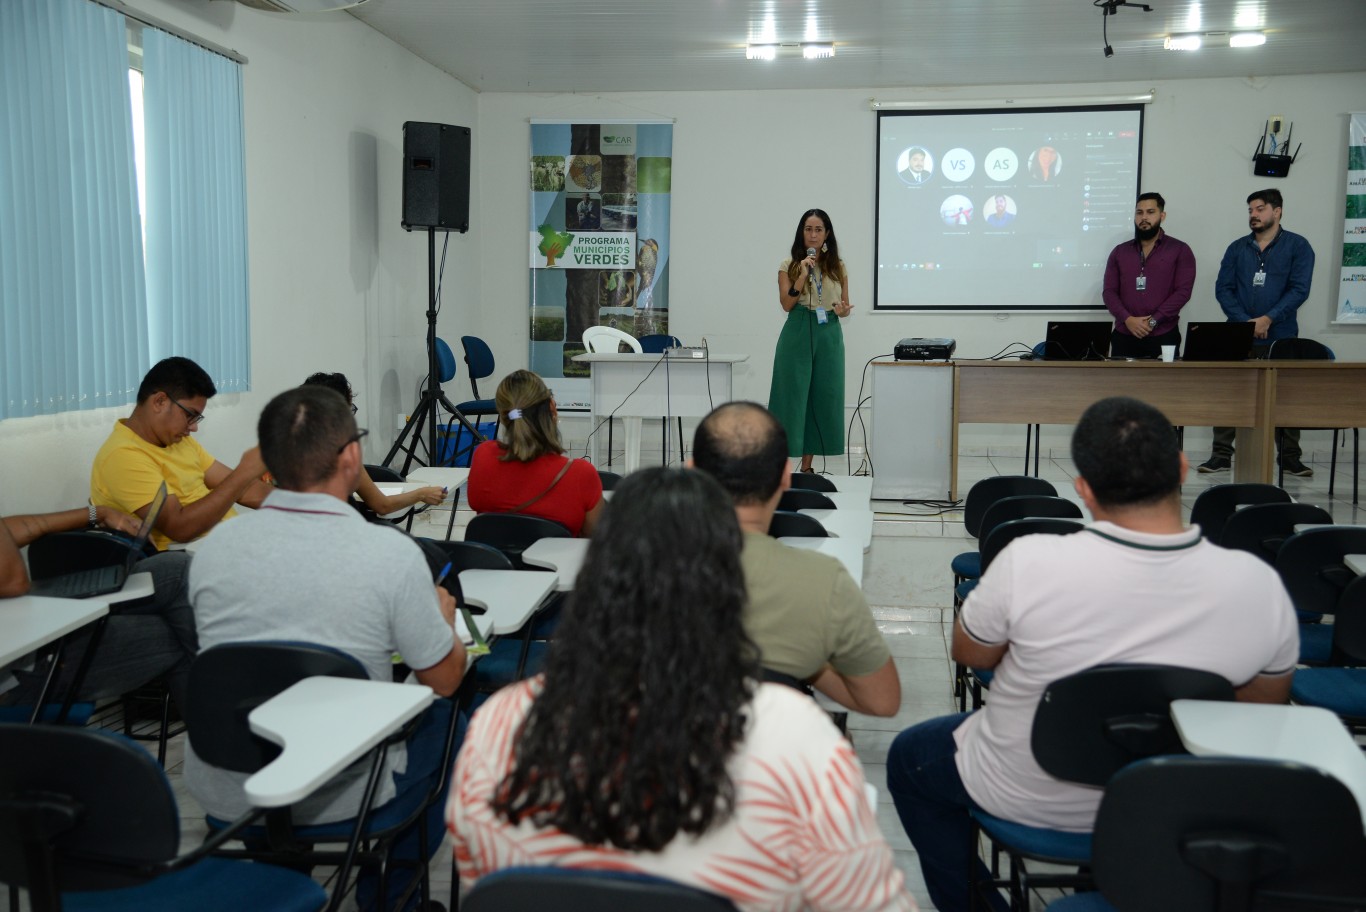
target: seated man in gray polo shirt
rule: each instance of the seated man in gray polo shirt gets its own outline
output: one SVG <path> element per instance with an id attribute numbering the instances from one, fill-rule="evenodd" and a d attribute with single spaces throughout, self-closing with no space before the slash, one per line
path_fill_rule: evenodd
<path id="1" fill-rule="evenodd" d="M 220 526 L 203 544 L 192 562 L 190 592 L 202 650 L 230 642 L 269 640 L 305 641 L 336 648 L 358 659 L 372 680 L 391 680 L 393 654 L 400 653 L 419 681 L 445 697 L 456 691 L 465 670 L 465 650 L 453 633 L 455 601 L 447 591 L 435 586 L 420 548 L 398 530 L 366 522 L 348 503 L 363 469 L 360 438 L 349 404 L 338 393 L 320 386 L 304 386 L 278 395 L 266 406 L 257 425 L 262 455 L 279 488 L 268 496 L 260 510 Z M 426 792 L 443 771 L 438 768 L 452 706 L 442 699 L 434 705 L 407 744 L 391 749 L 376 804 Z M 190 792 L 211 816 L 231 820 L 248 810 L 242 786 L 247 776 L 208 766 L 187 745 L 185 769 Z M 323 823 L 349 819 L 357 813 L 368 764 L 360 761 L 293 809 L 296 823 Z M 417 859 L 418 826 L 427 826 L 429 852 L 435 853 L 443 837 L 444 794 L 395 846 L 395 859 Z M 356 895 L 361 909 L 373 900 L 379 877 L 362 873 Z M 405 877 L 392 877 L 391 888 L 402 888 Z M 383 908 L 394 908 L 391 896 Z"/>
<path id="2" fill-rule="evenodd" d="M 785 430 L 768 410 L 752 402 L 731 402 L 714 409 L 698 426 L 694 440 L 693 465 L 716 478 L 733 498 L 745 542 L 741 557 L 749 598 L 744 617 L 745 630 L 759 647 L 763 667 L 805 681 L 843 706 L 868 715 L 893 716 L 900 708 L 900 679 L 884 639 L 876 625 L 860 588 L 838 560 L 815 552 L 791 548 L 768 536 L 768 529 L 782 492 L 790 487 L 791 476 Z"/>

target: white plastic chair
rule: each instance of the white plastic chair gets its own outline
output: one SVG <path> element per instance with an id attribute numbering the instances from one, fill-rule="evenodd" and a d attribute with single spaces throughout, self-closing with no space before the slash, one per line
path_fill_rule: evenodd
<path id="1" fill-rule="evenodd" d="M 636 338 L 623 331 L 608 326 L 594 326 L 583 330 L 582 339 L 587 350 L 592 353 L 618 353 L 622 344 L 627 345 L 635 354 L 643 354 L 642 346 Z M 627 474 L 639 467 L 642 419 L 637 416 L 624 416 L 622 419 L 626 437 L 625 459 Z M 611 468 L 613 443 L 612 422 L 608 419 L 608 451 L 607 466 Z"/>
<path id="2" fill-rule="evenodd" d="M 611 327 L 603 326 L 594 326 L 586 329 L 582 335 L 582 339 L 588 351 L 594 353 L 613 353 L 619 351 L 619 344 L 625 344 L 632 349 L 632 353 L 644 353 L 640 343 L 636 338 L 625 332 Z"/>

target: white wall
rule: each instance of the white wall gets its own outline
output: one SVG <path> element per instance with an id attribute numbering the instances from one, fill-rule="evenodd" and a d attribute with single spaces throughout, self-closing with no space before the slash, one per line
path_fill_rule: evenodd
<path id="1" fill-rule="evenodd" d="M 400 229 L 402 122 L 416 120 L 475 126 L 476 94 L 345 13 L 285 16 L 255 11 L 233 3 L 192 0 L 130 0 L 133 7 L 247 56 L 244 76 L 253 390 L 214 398 L 198 438 L 230 466 L 255 439 L 255 421 L 268 398 L 318 370 L 345 371 L 360 394 L 360 423 L 371 428 L 366 459 L 379 462 L 394 435 L 395 414 L 416 404 L 416 385 L 425 373 L 426 235 Z M 6 470 L 0 493 L 0 514 L 78 506 L 87 500 L 90 462 L 121 409 L 0 422 L 0 463 Z M 478 309 L 471 290 L 480 287 L 476 236 L 451 235 L 442 333 L 452 335 L 462 312 Z"/>
<path id="2" fill-rule="evenodd" d="M 831 213 L 850 272 L 855 318 L 844 325 L 847 356 L 846 400 L 854 403 L 864 362 L 906 336 L 956 337 L 960 357 L 987 357 L 1014 340 L 1031 345 L 1043 336 L 1040 314 L 871 314 L 873 260 L 875 121 L 868 99 L 897 100 L 1059 97 L 1156 89 L 1145 116 L 1144 189 L 1160 190 L 1167 199 L 1168 231 L 1192 245 L 1199 264 L 1197 288 L 1185 319 L 1224 319 L 1212 293 L 1219 260 L 1228 242 L 1247 231 L 1245 196 L 1253 190 L 1276 185 L 1285 195 L 1284 226 L 1307 236 L 1317 254 L 1312 296 L 1299 312 L 1300 333 L 1324 340 L 1344 359 L 1366 360 L 1364 328 L 1331 327 L 1345 180 L 1346 112 L 1363 108 L 1366 74 L 1155 82 L 1152 86 L 1024 86 L 951 90 L 880 89 L 827 91 L 622 93 L 587 96 L 483 93 L 478 98 L 481 169 L 477 176 L 485 215 L 477 226 L 484 254 L 482 331 L 492 344 L 501 369 L 526 365 L 526 237 L 528 117 L 560 117 L 590 122 L 596 117 L 675 118 L 671 271 L 671 331 L 692 343 L 704 335 L 716 350 L 750 352 L 751 360 L 737 382 L 738 396 L 767 400 L 773 348 L 783 316 L 776 299 L 776 272 L 802 211 L 815 205 Z M 1266 117 L 1274 112 L 1290 118 L 1305 148 L 1288 179 L 1254 178 L 1249 159 Z M 964 446 L 1003 440 L 1022 447 L 1019 428 L 968 429 Z M 1066 439 L 1063 428 L 1045 432 L 1051 443 Z M 808 128 L 813 112 L 819 113 L 819 128 Z"/>
<path id="3" fill-rule="evenodd" d="M 527 118 L 675 117 L 672 270 L 673 332 L 753 357 L 737 377 L 739 396 L 767 398 L 772 350 L 780 325 L 774 277 L 801 210 L 819 205 L 832 213 L 848 258 L 856 316 L 846 327 L 849 402 L 857 393 L 862 363 L 908 335 L 956 337 L 962 356 L 986 356 L 1011 341 L 1038 341 L 1039 315 L 872 315 L 870 302 L 873 257 L 874 121 L 867 99 L 1086 96 L 1089 86 L 1020 86 L 1001 89 L 625 93 L 595 96 L 475 93 L 346 14 L 280 16 L 208 0 L 130 0 L 133 6 L 244 54 L 254 390 L 216 398 L 199 439 L 228 464 L 253 442 L 255 420 L 268 397 L 317 370 L 344 370 L 361 393 L 361 423 L 372 428 L 366 458 L 378 462 L 393 437 L 394 414 L 412 407 L 425 367 L 423 345 L 426 293 L 426 236 L 400 230 L 401 126 L 405 119 L 471 125 L 475 139 L 471 233 L 451 236 L 441 334 L 452 342 L 463 333 L 481 334 L 493 348 L 501 373 L 527 364 Z M 1340 247 L 1335 240 L 1342 204 L 1346 112 L 1363 107 L 1366 72 L 1328 76 L 1155 82 L 1157 99 L 1147 110 L 1144 185 L 1167 196 L 1170 232 L 1193 245 L 1201 273 L 1187 319 L 1220 319 L 1211 286 L 1223 246 L 1246 229 L 1244 196 L 1272 182 L 1287 196 L 1285 225 L 1307 236 L 1318 254 L 1312 298 L 1300 311 L 1301 331 L 1330 343 L 1344 359 L 1366 360 L 1366 330 L 1329 326 Z M 0 514 L 50 509 L 85 502 L 90 461 L 119 410 L 0 422 Z M 1264 118 L 1271 112 L 1288 116 L 1305 148 L 1290 178 L 1277 182 L 1252 177 L 1248 159 Z M 964 444 L 1020 441 L 1017 427 L 966 433 Z M 450 391 L 456 400 L 468 396 L 464 372 Z M 811 111 L 820 112 L 820 129 L 807 129 Z M 1105 93 L 1150 88 L 1106 85 Z"/>

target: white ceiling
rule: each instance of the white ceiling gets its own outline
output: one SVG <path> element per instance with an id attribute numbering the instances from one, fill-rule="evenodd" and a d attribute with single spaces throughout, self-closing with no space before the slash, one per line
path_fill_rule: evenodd
<path id="1" fill-rule="evenodd" d="M 1089 0 L 530 0 L 369 0 L 352 14 L 477 91 L 581 93 L 624 91 L 918 87 L 1047 83 L 1140 82 L 1158 79 L 1265 76 L 1366 70 L 1366 0 L 1150 0 L 1153 12 L 1124 7 L 1107 20 L 1113 58 L 1102 56 L 1102 14 Z M 1194 53 L 1163 50 L 1164 35 L 1188 32 L 1227 32 L 1244 27 L 1266 29 L 1269 42 L 1260 48 L 1231 49 L 1208 37 L 1205 49 Z M 794 49 L 769 62 L 744 60 L 745 42 L 834 41 L 834 59 L 806 61 Z"/>

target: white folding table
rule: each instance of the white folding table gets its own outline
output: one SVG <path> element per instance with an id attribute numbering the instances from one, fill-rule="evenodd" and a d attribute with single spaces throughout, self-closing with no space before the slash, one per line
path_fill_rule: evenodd
<path id="1" fill-rule="evenodd" d="M 857 584 L 861 587 L 862 583 L 864 559 L 864 550 L 858 541 L 845 538 L 819 538 L 788 536 L 777 539 L 782 543 L 795 548 L 815 551 L 838 559 L 846 568 Z"/>
<path id="2" fill-rule="evenodd" d="M 612 416 L 625 419 L 625 472 L 629 474 L 640 466 L 641 418 L 666 418 L 666 454 L 672 450 L 672 419 L 679 417 L 703 417 L 716 406 L 733 400 L 733 364 L 748 360 L 748 355 L 710 353 L 706 358 L 680 358 L 657 354 L 585 353 L 574 357 L 575 362 L 589 363 L 592 372 L 591 391 L 590 458 L 594 465 L 600 465 L 598 457 L 599 424 L 605 417 Z"/>
<path id="3" fill-rule="evenodd" d="M 1316 707 L 1181 699 L 1171 702 L 1171 715 L 1183 743 L 1192 754 L 1203 756 L 1238 756 L 1299 762 L 1323 770 L 1343 782 L 1355 797 L 1366 819 L 1366 757 L 1338 717 L 1328 710 Z"/>
<path id="4" fill-rule="evenodd" d="M 522 560 L 528 564 L 547 568 L 554 571 L 557 577 L 556 590 L 561 591 L 571 591 L 580 570 L 585 560 L 590 543 L 589 539 L 571 538 L 543 538 L 534 543 L 523 552 Z"/>
<path id="5" fill-rule="evenodd" d="M 873 511 L 866 509 L 804 509 L 799 512 L 817 519 L 832 537 L 851 539 L 858 541 L 863 551 L 867 551 L 871 546 L 874 518 Z"/>
<path id="6" fill-rule="evenodd" d="M 245 782 L 246 797 L 253 806 L 267 808 L 287 806 L 301 800 L 396 731 L 435 701 L 433 690 L 425 685 L 318 676 L 305 678 L 253 709 L 247 717 L 252 732 L 284 748 L 279 756 Z"/>
<path id="7" fill-rule="evenodd" d="M 485 614 L 472 616 L 483 635 L 509 635 L 521 629 L 532 617 L 547 597 L 556 587 L 559 577 L 554 573 L 520 570 L 467 569 L 458 574 L 465 601 L 470 605 L 485 608 Z"/>

